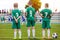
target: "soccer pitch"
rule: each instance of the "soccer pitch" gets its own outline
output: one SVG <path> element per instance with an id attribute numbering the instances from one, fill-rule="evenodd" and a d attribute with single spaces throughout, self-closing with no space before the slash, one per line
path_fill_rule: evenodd
<path id="1" fill-rule="evenodd" d="M 0 23 L 0 40 L 13 40 L 13 33 L 12 24 L 7 24 L 9 23 L 3 24 Z M 53 40 L 60 40 L 60 24 L 51 24 L 51 36 L 53 32 L 54 34 L 54 32 L 58 34 L 58 38 L 56 39 L 50 39 Z M 42 40 L 42 29 L 41 24 L 36 24 L 35 27 L 36 33 L 35 31 L 36 35 L 36 40 Z M 28 40 L 27 33 L 27 29 L 26 25 L 21 25 L 22 36 L 22 40 Z M 30 35 L 31 39 L 29 40 L 33 40 L 32 35 L 32 30 L 31 32 L 31 37 Z M 47 33 L 46 31 L 46 35 L 47 37 Z M 47 38 L 46 40 L 48 40 Z M 17 37 L 18 37 L 18 36 L 17 35 Z M 17 38 L 17 40 L 18 40 L 18 39 Z"/>

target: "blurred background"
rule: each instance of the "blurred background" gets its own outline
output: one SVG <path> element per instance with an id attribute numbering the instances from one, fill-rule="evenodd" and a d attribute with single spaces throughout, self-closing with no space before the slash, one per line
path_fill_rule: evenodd
<path id="1" fill-rule="evenodd" d="M 25 6 L 28 2 L 30 0 L 0 0 L 0 23 L 11 23 L 13 19 L 10 12 L 13 8 L 13 3 L 18 2 L 19 6 L 19 9 L 24 11 L 25 13 Z M 39 0 L 42 2 L 41 9 L 40 7 L 39 11 L 43 9 L 44 8 L 44 4 L 47 3 L 49 3 L 49 8 L 53 11 L 51 12 L 55 13 L 53 17 L 52 16 L 51 20 L 52 18 L 51 23 L 60 23 L 60 1 L 58 0 Z M 37 11 L 36 14 L 36 21 L 37 19 L 36 23 L 41 23 L 42 21 L 42 19 L 39 15 Z M 25 23 L 26 22 L 26 18 L 25 18 L 24 14 L 22 14 L 21 23 L 24 22 Z"/>

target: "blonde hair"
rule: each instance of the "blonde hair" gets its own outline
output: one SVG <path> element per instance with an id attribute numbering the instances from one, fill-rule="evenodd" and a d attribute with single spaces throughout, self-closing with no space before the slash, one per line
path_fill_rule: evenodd
<path id="1" fill-rule="evenodd" d="M 49 4 L 47 3 L 44 4 L 46 5 L 44 6 L 49 7 Z"/>
<path id="2" fill-rule="evenodd" d="M 14 8 L 18 8 L 18 3 L 14 3 Z"/>

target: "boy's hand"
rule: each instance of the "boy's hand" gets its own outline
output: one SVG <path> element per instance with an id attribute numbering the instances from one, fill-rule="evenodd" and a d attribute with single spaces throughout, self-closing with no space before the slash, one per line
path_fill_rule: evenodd
<path id="1" fill-rule="evenodd" d="M 38 14 L 43 18 L 45 17 L 41 14 Z"/>
<path id="2" fill-rule="evenodd" d="M 17 19 L 17 20 L 20 19 L 21 19 L 21 17 L 20 15 Z"/>
<path id="3" fill-rule="evenodd" d="M 16 22 L 17 24 L 18 22 L 18 21 L 15 17 L 14 15 L 14 18 Z"/>
<path id="4" fill-rule="evenodd" d="M 44 18 L 44 16 L 40 16 L 43 18 Z"/>
<path id="5" fill-rule="evenodd" d="M 46 16 L 49 18 L 51 18 L 51 15 Z"/>
<path id="6" fill-rule="evenodd" d="M 15 19 L 16 23 L 18 23 L 18 21 L 19 20 Z"/>

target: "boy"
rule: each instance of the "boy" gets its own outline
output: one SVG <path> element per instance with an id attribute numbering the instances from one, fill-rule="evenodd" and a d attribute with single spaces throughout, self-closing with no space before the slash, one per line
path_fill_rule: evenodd
<path id="1" fill-rule="evenodd" d="M 52 38 L 50 36 L 50 30 L 51 26 L 50 28 L 50 22 L 52 14 L 52 12 L 49 8 L 48 10 L 49 6 L 49 4 L 47 2 L 45 5 L 45 9 L 44 9 L 40 12 L 41 14 L 40 15 L 42 18 L 42 29 L 43 27 L 42 31 L 42 35 L 44 39 L 45 37 L 45 30 L 47 27 L 47 31 L 48 39 Z"/>
<path id="2" fill-rule="evenodd" d="M 34 28 L 35 24 L 35 19 L 34 21 L 35 17 L 34 19 L 35 15 L 35 10 L 32 6 L 32 3 L 30 2 L 28 3 L 29 7 L 26 8 L 26 15 L 25 15 L 27 19 L 27 23 L 28 31 L 27 29 L 28 37 L 29 39 L 30 37 L 30 28 L 32 25 L 32 30 L 33 38 L 35 38 L 35 26 Z"/>
<path id="3" fill-rule="evenodd" d="M 20 20 L 21 14 L 21 10 L 18 9 L 18 3 L 14 3 L 14 9 L 12 10 L 13 22 L 12 28 L 14 29 L 14 39 L 16 39 L 17 29 L 19 34 L 19 39 L 21 39 L 21 35 L 20 24 Z"/>

